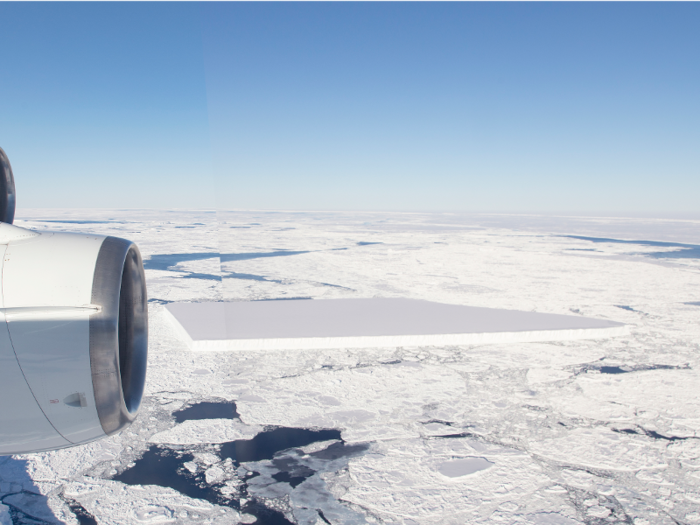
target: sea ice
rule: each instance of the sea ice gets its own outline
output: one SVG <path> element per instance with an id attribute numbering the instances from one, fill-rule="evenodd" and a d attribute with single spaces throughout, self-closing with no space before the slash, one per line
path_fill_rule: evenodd
<path id="1" fill-rule="evenodd" d="M 442 214 L 56 210 L 19 210 L 17 224 L 31 228 L 117 235 L 137 241 L 146 262 L 150 312 L 149 370 L 143 406 L 135 424 L 119 434 L 86 446 L 38 454 L 0 458 L 0 523 L 11 513 L 16 523 L 79 523 L 77 516 L 103 524 L 146 523 L 316 523 L 522 524 L 626 523 L 664 525 L 699 523 L 700 486 L 699 313 L 700 259 L 655 258 L 658 246 L 597 242 L 567 236 L 700 244 L 700 222 L 644 219 Z M 169 324 L 163 305 L 180 302 L 263 301 L 289 299 L 404 298 L 448 304 L 602 319 L 627 324 L 630 335 L 604 339 L 486 344 L 400 345 L 364 348 L 192 352 Z M 181 490 L 155 484 L 128 484 L 117 480 L 158 450 L 170 459 Z M 265 457 L 239 464 L 230 457 L 231 443 L 258 443 L 267 436 L 280 438 Z M 482 457 L 490 468 L 452 478 L 439 468 Z M 187 408 L 223 404 L 231 409 L 228 415 L 213 411 L 203 419 L 189 419 Z M 320 441 L 283 441 L 300 434 Z"/>
<path id="2" fill-rule="evenodd" d="M 6 505 L 0 503 L 0 525 L 13 525 L 10 512 L 10 508 Z"/>
<path id="3" fill-rule="evenodd" d="M 444 475 L 451 478 L 456 478 L 469 475 L 486 469 L 492 466 L 494 464 L 484 458 L 476 457 L 472 457 L 470 458 L 458 459 L 442 463 L 438 467 L 439 472 Z"/>

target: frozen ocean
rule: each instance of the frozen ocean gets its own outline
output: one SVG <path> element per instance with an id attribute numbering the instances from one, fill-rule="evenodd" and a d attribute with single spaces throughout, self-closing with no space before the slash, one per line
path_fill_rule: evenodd
<path id="1" fill-rule="evenodd" d="M 700 220 L 686 220 L 406 213 L 256 212 L 23 209 L 14 224 L 37 230 L 90 232 L 127 238 L 140 245 L 148 282 L 150 326 L 149 364 L 145 397 L 137 422 L 119 434 L 85 446 L 44 453 L 0 457 L 0 524 L 302 524 L 306 525 L 345 524 L 700 524 Z M 378 298 L 420 299 L 449 304 L 593 317 L 627 324 L 629 335 L 572 341 L 446 346 L 192 352 L 168 319 L 164 306 L 174 302 L 252 301 Z"/>

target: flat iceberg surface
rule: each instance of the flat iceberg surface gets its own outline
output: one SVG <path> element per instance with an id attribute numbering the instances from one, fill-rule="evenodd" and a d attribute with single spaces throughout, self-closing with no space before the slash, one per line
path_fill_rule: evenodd
<path id="1" fill-rule="evenodd" d="M 117 435 L 84 446 L 47 453 L 0 457 L 0 523 L 135 524 L 400 524 L 443 525 L 632 523 L 636 525 L 700 524 L 700 260 L 693 257 L 660 257 L 659 252 L 685 249 L 675 245 L 700 245 L 700 221 L 406 213 L 239 212 L 20 209 L 17 226 L 112 235 L 136 241 L 144 257 L 149 295 L 149 366 L 144 402 L 135 423 Z M 402 323 L 390 334 L 378 331 L 371 337 L 424 336 L 425 328 L 453 336 L 470 316 L 446 314 L 470 308 L 500 316 L 516 311 L 540 320 L 603 324 L 574 330 L 629 330 L 613 337 L 461 342 L 383 341 L 381 346 L 364 346 L 359 339 L 370 328 L 389 330 L 392 322 Z M 170 311 L 187 306 L 215 309 L 198 320 L 206 336 L 218 308 L 241 307 L 232 328 L 256 340 L 354 338 L 357 346 L 191 350 L 172 322 Z M 333 304 L 358 310 L 347 318 L 366 318 L 339 335 L 332 311 L 311 310 Z M 280 322 L 283 313 L 305 307 L 314 319 Z M 445 311 L 437 315 L 411 314 L 436 304 Z M 442 326 L 425 326 L 438 318 Z"/>
<path id="2" fill-rule="evenodd" d="M 438 470 L 440 473 L 448 477 L 456 478 L 473 474 L 491 467 L 494 464 L 484 458 L 476 457 L 471 457 L 469 458 L 459 459 L 446 462 L 439 465 Z"/>
<path id="3" fill-rule="evenodd" d="M 627 334 L 622 324 L 603 319 L 593 319 L 579 316 L 550 314 L 444 304 L 412 299 L 390 298 L 365 299 L 301 300 L 237 302 L 172 303 L 164 307 L 192 349 L 284 349 L 366 347 L 387 346 L 493 343 L 571 339 Z"/>

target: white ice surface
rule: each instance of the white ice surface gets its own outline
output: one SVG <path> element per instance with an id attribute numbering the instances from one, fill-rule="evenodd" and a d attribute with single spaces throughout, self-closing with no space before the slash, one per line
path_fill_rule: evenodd
<path id="1" fill-rule="evenodd" d="M 4 504 L 0 504 L 0 525 L 13 525 L 10 512 L 10 508 Z"/>
<path id="2" fill-rule="evenodd" d="M 174 427 L 149 437 L 149 443 L 174 444 L 190 444 L 193 435 L 197 435 L 198 443 L 219 443 L 241 439 L 250 439 L 264 429 L 259 425 L 252 426 L 241 424 L 239 420 L 219 419 L 208 419 L 206 420 L 194 420 L 186 421 Z"/>
<path id="3" fill-rule="evenodd" d="M 443 462 L 438 467 L 438 471 L 445 476 L 452 478 L 457 478 L 473 474 L 491 467 L 494 463 L 480 457 L 469 457 L 467 458 L 459 459 Z"/>
<path id="4" fill-rule="evenodd" d="M 684 303 L 700 301 L 700 260 L 660 259 L 643 255 L 660 249 L 642 245 L 599 243 L 562 237 L 568 235 L 700 243 L 700 221 L 605 218 L 552 219 L 515 216 L 462 216 L 449 214 L 215 213 L 193 212 L 19 210 L 18 226 L 102 233 L 136 240 L 146 260 L 156 255 L 199 253 L 204 255 L 146 271 L 150 298 L 150 354 L 146 396 L 137 422 L 119 435 L 82 447 L 40 454 L 0 458 L 0 499 L 49 522 L 78 523 L 65 501 L 76 500 L 102 524 L 147 523 L 236 523 L 246 519 L 235 511 L 156 486 L 130 486 L 107 479 L 133 462 L 155 441 L 196 453 L 192 466 L 236 493 L 237 481 L 229 466 L 199 449 L 207 443 L 255 434 L 268 425 L 340 429 L 346 443 L 368 445 L 367 452 L 337 463 L 313 460 L 310 450 L 289 455 L 318 472 L 294 489 L 285 483 L 273 483 L 274 465 L 268 461 L 254 466 L 264 473 L 251 490 L 260 495 L 287 494 L 276 500 L 298 524 L 320 519 L 307 509 L 322 509 L 331 523 L 482 524 L 562 524 L 632 523 L 636 525 L 700 524 L 700 307 Z M 163 303 L 174 302 L 246 301 L 294 297 L 320 298 L 403 297 L 436 302 L 607 319 L 630 325 L 630 335 L 609 339 L 479 345 L 411 346 L 294 351 L 190 352 L 166 318 Z M 235 402 L 242 419 L 174 422 L 171 413 L 194 401 L 223 399 Z M 458 477 L 444 476 L 440 468 L 481 457 L 493 466 Z M 59 219 L 112 221 L 106 224 L 68 224 L 40 222 Z M 257 256 L 286 250 L 307 253 L 279 256 Z M 626 374 L 601 373 L 601 367 L 619 367 Z M 219 258 L 219 253 L 246 255 Z"/>
<path id="5" fill-rule="evenodd" d="M 193 350 L 270 350 L 338 348 L 369 348 L 387 346 L 451 345 L 566 340 L 624 335 L 629 333 L 624 325 L 608 320 L 569 315 L 546 314 L 445 304 L 401 298 L 373 298 L 364 299 L 302 300 L 238 302 L 172 303 L 164 307 L 176 329 Z"/>

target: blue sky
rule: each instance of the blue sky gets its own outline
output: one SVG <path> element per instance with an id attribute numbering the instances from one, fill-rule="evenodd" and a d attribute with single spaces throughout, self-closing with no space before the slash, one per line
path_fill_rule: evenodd
<path id="1" fill-rule="evenodd" d="M 213 207 L 206 94 L 198 7 L 186 4 L 102 3 L 0 3 L 0 17 L 3 29 L 0 33 L 1 64 L 0 97 L 3 106 L 0 121 L 0 144 L 10 159 L 16 180 L 18 209 L 24 207 Z"/>
<path id="2" fill-rule="evenodd" d="M 0 34 L 5 79 L 0 84 L 3 115 L 0 124 L 0 144 L 9 155 L 18 183 L 18 206 L 205 207 L 240 209 L 475 211 L 608 214 L 700 214 L 697 196 L 700 192 L 700 4 L 693 3 L 424 3 L 0 4 L 0 17 L 11 32 Z"/>

